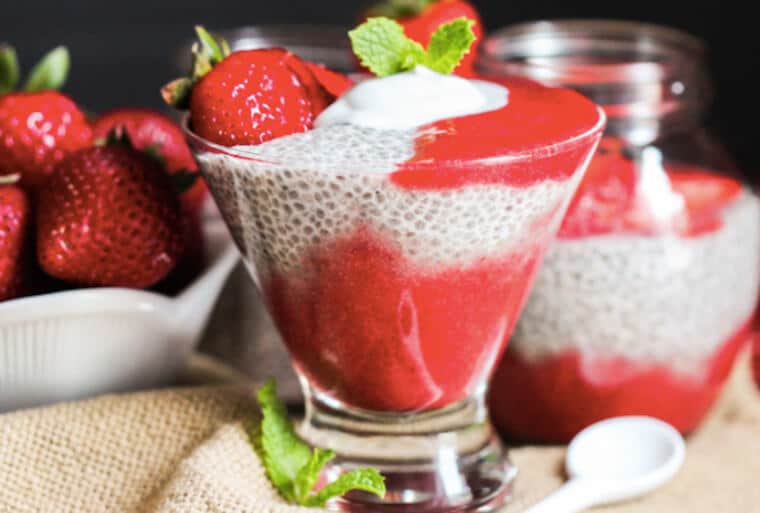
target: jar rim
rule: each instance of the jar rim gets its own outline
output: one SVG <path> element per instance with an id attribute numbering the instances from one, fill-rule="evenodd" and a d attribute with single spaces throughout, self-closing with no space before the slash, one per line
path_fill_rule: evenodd
<path id="1" fill-rule="evenodd" d="M 705 45 L 701 40 L 679 29 L 641 22 L 597 19 L 580 19 L 576 20 L 552 20 L 523 23 L 502 28 L 488 37 L 483 43 L 481 65 L 493 71 L 501 68 L 545 82 L 549 81 L 564 85 L 610 82 L 648 82 L 664 80 L 683 68 L 685 60 L 697 63 L 705 58 Z"/>

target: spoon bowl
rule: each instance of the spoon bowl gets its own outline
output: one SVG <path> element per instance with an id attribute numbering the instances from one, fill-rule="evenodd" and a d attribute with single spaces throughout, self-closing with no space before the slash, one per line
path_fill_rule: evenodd
<path id="1" fill-rule="evenodd" d="M 681 467 L 685 457 L 685 444 L 683 438 L 677 430 L 665 422 L 650 417 L 630 416 L 609 419 L 594 424 L 577 435 L 568 447 L 566 458 L 566 470 L 570 479 L 563 487 L 538 504 L 529 509 L 526 513 L 575 513 L 590 507 L 631 499 L 650 492 L 672 479 Z"/>

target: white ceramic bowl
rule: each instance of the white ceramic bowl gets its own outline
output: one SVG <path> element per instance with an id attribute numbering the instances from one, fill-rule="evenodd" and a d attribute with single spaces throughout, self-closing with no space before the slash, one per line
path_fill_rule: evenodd
<path id="1" fill-rule="evenodd" d="M 220 291 L 239 257 L 221 220 L 212 218 L 206 220 L 204 227 L 207 247 L 208 265 L 204 272 L 182 292 L 172 297 L 152 292 L 120 288 L 103 288 L 81 289 L 23 298 L 0 303 L 0 411 L 86 397 L 98 394 L 167 385 L 182 367 L 185 359 L 198 343 Z"/>

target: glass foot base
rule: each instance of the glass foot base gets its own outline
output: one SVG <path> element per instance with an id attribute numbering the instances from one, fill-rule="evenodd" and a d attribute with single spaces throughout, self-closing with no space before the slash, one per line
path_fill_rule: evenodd
<path id="1" fill-rule="evenodd" d="M 396 513 L 430 513 L 467 511 L 484 512 L 493 511 L 506 503 L 511 496 L 513 483 L 518 470 L 508 460 L 500 443 L 494 440 L 477 453 L 459 458 L 457 462 L 451 461 L 450 467 L 435 467 L 392 465 L 374 464 L 386 478 L 387 493 L 382 499 L 374 495 L 362 492 L 353 492 L 329 505 L 331 509 L 365 513 L 386 511 Z M 363 465 L 338 461 L 327 470 L 326 478 L 328 482 L 346 471 Z"/>
<path id="2" fill-rule="evenodd" d="M 313 445 L 334 450 L 337 456 L 327 467 L 322 477 L 325 485 L 345 472 L 361 467 L 375 467 L 385 476 L 387 493 L 383 498 L 364 492 L 353 492 L 328 504 L 328 508 L 359 513 L 434 513 L 460 511 L 491 511 L 503 505 L 510 497 L 517 470 L 511 463 L 502 444 L 494 434 L 480 396 L 438 410 L 415 413 L 395 414 L 354 410 L 343 405 L 321 400 L 307 389 L 307 410 L 300 434 Z"/>

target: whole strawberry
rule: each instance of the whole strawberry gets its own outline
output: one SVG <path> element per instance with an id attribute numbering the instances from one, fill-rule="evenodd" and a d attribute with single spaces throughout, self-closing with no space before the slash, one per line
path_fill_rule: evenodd
<path id="1" fill-rule="evenodd" d="M 476 38 L 471 52 L 464 57 L 458 67 L 454 70 L 455 74 L 470 76 L 474 75 L 474 62 L 477 56 L 477 48 L 483 38 L 483 24 L 477 11 L 471 3 L 465 0 L 388 0 L 375 6 L 368 11 L 367 16 L 383 16 L 395 19 L 401 24 L 407 37 L 411 38 L 425 47 L 429 45 L 432 34 L 443 24 L 463 17 L 475 21 L 473 29 Z"/>
<path id="2" fill-rule="evenodd" d="M 106 140 L 113 131 L 119 132 L 124 129 L 136 150 L 153 151 L 164 161 L 167 171 L 171 174 L 186 172 L 197 173 L 197 164 L 186 142 L 183 132 L 175 122 L 163 114 L 147 108 L 124 108 L 113 110 L 99 116 L 93 124 L 93 133 L 96 140 Z M 191 187 L 181 194 L 181 204 L 187 212 L 195 212 L 199 210 L 207 194 L 207 189 L 202 179 L 197 179 Z"/>
<path id="3" fill-rule="evenodd" d="M 196 27 L 200 42 L 193 47 L 194 63 L 191 76 L 173 81 L 161 91 L 168 104 L 181 108 L 189 108 L 193 131 L 203 138 L 226 146 L 258 144 L 279 137 L 312 129 L 314 118 L 335 99 L 334 91 L 346 87 L 335 74 L 321 73 L 321 69 L 313 68 L 293 54 L 282 49 L 269 49 L 249 50 L 231 53 L 226 42 L 209 34 L 201 27 Z M 322 84 L 322 78 L 330 81 L 329 89 Z"/>
<path id="4" fill-rule="evenodd" d="M 117 286 L 145 288 L 157 283 L 169 273 L 182 255 L 184 247 L 182 220 L 178 200 L 167 175 L 158 161 L 128 146 L 111 145 L 80 150 L 61 162 L 39 193 L 37 224 L 37 248 L 39 264 L 44 271 L 54 277 L 75 284 L 89 286 Z"/>
<path id="5" fill-rule="evenodd" d="M 18 175 L 10 175 L 0 179 L 0 301 L 10 299 L 20 295 L 25 284 L 27 273 L 27 254 L 30 206 L 25 192 L 13 183 L 18 179 Z"/>
<path id="6" fill-rule="evenodd" d="M 47 54 L 32 70 L 21 92 L 12 92 L 18 81 L 18 64 L 13 49 L 9 47 L 0 47 L 0 142 L 0 174 L 20 173 L 22 185 L 37 188 L 42 184 L 58 162 L 68 154 L 89 145 L 92 137 L 91 129 L 83 113 L 71 99 L 55 90 L 63 85 L 69 66 L 69 57 L 66 48 L 59 47 Z"/>

